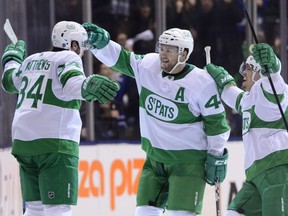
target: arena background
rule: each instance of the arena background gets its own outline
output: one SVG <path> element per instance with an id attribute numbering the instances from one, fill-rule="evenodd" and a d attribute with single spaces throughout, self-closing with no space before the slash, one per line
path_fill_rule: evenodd
<path id="1" fill-rule="evenodd" d="M 100 139 L 97 134 L 97 124 L 95 124 L 95 116 L 98 115 L 95 103 L 83 103 L 83 125 L 84 130 L 80 145 L 79 184 L 79 205 L 73 209 L 73 215 L 126 216 L 134 215 L 135 203 L 135 197 L 137 190 L 138 176 L 145 156 L 140 147 L 138 136 L 132 136 L 110 139 Z M 166 14 L 167 6 L 172 0 L 145 1 L 141 0 L 130 1 L 126 0 L 82 0 L 0 0 L 0 23 L 2 27 L 8 17 L 18 38 L 27 41 L 28 55 L 34 53 L 51 49 L 50 37 L 52 27 L 60 20 L 71 20 L 81 23 L 89 21 L 96 22 L 105 16 L 108 22 L 110 11 L 101 7 L 107 3 L 112 5 L 118 2 L 132 3 L 139 2 L 139 6 L 147 3 L 153 9 L 152 14 L 154 22 L 154 44 L 162 31 L 166 30 L 168 18 L 172 15 Z M 8 94 L 0 88 L 0 216 L 17 216 L 22 214 L 23 208 L 21 197 L 17 163 L 10 153 L 11 145 L 11 127 L 17 96 Z M 257 34 L 266 36 L 264 41 L 273 46 L 282 62 L 282 75 L 287 82 L 287 0 L 247 0 L 245 2 Z M 230 151 L 230 157 L 226 181 L 221 186 L 221 209 L 224 210 L 244 181 L 243 154 L 241 136 L 235 132 L 236 136 L 231 135 L 230 140 L 227 146 Z M 203 215 L 207 216 L 215 215 L 215 201 L 214 188 L 207 185 Z M 88 51 L 83 60 L 87 75 L 94 73 L 98 68 L 99 64 Z M 239 26 L 244 28 L 244 35 L 243 45 L 253 43 L 253 38 L 244 16 Z M 3 29 L 1 27 L 0 44 L 0 55 L 2 56 L 6 45 L 10 42 Z M 260 31 L 264 19 L 270 31 Z M 118 20 L 126 22 L 127 17 L 117 16 Z M 237 114 L 234 119 L 229 119 L 232 126 Z M 269 7 L 271 2 L 277 7 Z M 0 76 L 3 72 L 2 66 L 0 67 Z M 237 122 L 236 129 L 242 127 Z M 217 2 L 223 0 L 211 0 Z M 105 27 L 105 21 L 101 20 Z"/>

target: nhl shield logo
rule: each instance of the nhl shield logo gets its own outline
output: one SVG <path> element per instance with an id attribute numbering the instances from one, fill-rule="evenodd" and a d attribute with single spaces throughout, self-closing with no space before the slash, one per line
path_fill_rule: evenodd
<path id="1" fill-rule="evenodd" d="M 55 197 L 55 192 L 53 191 L 49 191 L 48 194 L 48 198 L 50 199 L 54 199 Z"/>

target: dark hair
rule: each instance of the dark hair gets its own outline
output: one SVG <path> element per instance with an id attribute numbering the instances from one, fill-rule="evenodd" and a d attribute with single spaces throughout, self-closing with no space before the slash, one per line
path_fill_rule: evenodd
<path id="1" fill-rule="evenodd" d="M 53 46 L 52 51 L 57 52 L 65 50 L 69 50 L 67 49 L 65 49 L 57 47 L 54 47 Z M 73 40 L 72 42 L 71 40 L 71 44 L 74 42 L 76 42 L 78 46 L 79 46 L 79 45 L 78 41 Z"/>
<path id="2" fill-rule="evenodd" d="M 57 47 L 53 47 L 52 50 L 52 51 L 57 52 L 65 50 L 68 50 L 66 49 L 65 49 Z"/>

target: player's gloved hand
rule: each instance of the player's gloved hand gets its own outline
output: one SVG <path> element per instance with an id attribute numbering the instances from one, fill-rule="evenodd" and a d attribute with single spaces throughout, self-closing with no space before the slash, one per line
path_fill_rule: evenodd
<path id="1" fill-rule="evenodd" d="M 103 103 L 114 98 L 117 94 L 117 92 L 120 88 L 119 84 L 115 81 L 113 81 L 104 76 L 98 75 L 91 75 L 85 79 L 82 85 L 81 90 L 82 97 L 87 101 L 90 102 L 97 100 L 101 103 Z"/>
<path id="2" fill-rule="evenodd" d="M 255 44 L 252 49 L 252 54 L 256 62 L 260 64 L 261 68 L 261 73 L 264 75 L 266 75 L 265 66 L 267 66 L 269 74 L 270 73 L 275 73 L 279 71 L 280 65 L 280 64 L 279 60 L 273 51 L 273 50 L 268 44 L 264 43 L 257 43 L 259 44 Z"/>
<path id="3" fill-rule="evenodd" d="M 10 61 L 13 60 L 21 64 L 25 58 L 26 54 L 26 46 L 24 41 L 22 40 L 18 40 L 14 46 L 14 44 L 10 44 L 6 46 L 4 53 L 2 56 L 2 65 L 4 69 L 5 64 Z"/>
<path id="4" fill-rule="evenodd" d="M 211 64 L 206 65 L 206 69 L 207 71 L 212 77 L 215 81 L 217 85 L 219 93 L 221 94 L 224 88 L 227 84 L 234 85 L 236 85 L 236 83 L 234 79 L 223 67 L 214 65 L 215 64 L 209 63 Z"/>
<path id="5" fill-rule="evenodd" d="M 110 34 L 104 29 L 94 24 L 90 23 L 84 23 L 82 26 L 84 27 L 88 34 L 88 41 L 91 47 L 91 49 L 101 49 L 107 45 L 109 43 L 110 39 Z"/>
<path id="6" fill-rule="evenodd" d="M 207 159 L 205 165 L 205 170 L 206 174 L 205 179 L 207 183 L 214 186 L 217 179 L 219 183 L 223 182 L 226 176 L 227 168 L 228 152 L 229 151 L 225 148 L 222 156 L 216 156 L 208 153 L 207 155 Z"/>

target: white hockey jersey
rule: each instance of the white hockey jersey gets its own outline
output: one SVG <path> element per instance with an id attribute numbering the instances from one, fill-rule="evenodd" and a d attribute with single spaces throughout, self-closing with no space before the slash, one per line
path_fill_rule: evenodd
<path id="1" fill-rule="evenodd" d="M 262 172 L 268 169 L 279 165 L 288 163 L 288 134 L 282 117 L 270 84 L 268 78 L 263 75 L 251 88 L 250 92 L 244 92 L 236 86 L 227 86 L 225 87 L 221 96 L 223 100 L 227 105 L 236 110 L 242 115 L 243 123 L 242 130 L 245 155 L 245 162 L 244 166 L 247 180 L 251 180 Z M 282 109 L 287 119 L 288 115 L 288 86 L 287 86 L 280 74 L 281 68 L 280 66 L 279 72 L 270 75 L 281 104 Z"/>
<path id="2" fill-rule="evenodd" d="M 144 55 L 138 55 L 124 49 L 117 43 L 110 41 L 107 46 L 99 50 L 95 49 L 91 52 L 102 62 L 115 70 L 135 78 L 140 99 L 139 103 L 140 125 L 142 147 L 146 152 L 148 156 L 160 162 L 173 163 L 191 162 L 194 163 L 203 162 L 206 158 L 207 151 L 213 154 L 220 155 L 222 154 L 230 133 L 230 128 L 227 122 L 224 108 L 220 101 L 215 82 L 206 71 L 191 65 L 187 64 L 184 70 L 177 75 L 169 75 L 161 70 L 160 63 L 160 59 L 158 53 L 152 53 Z"/>
<path id="3" fill-rule="evenodd" d="M 12 93 L 18 93 L 18 99 L 15 113 L 12 125 L 12 137 L 13 141 L 12 154 L 29 155 L 33 155 L 42 153 L 59 152 L 78 156 L 78 152 L 82 123 L 80 117 L 79 110 L 83 99 L 81 95 L 81 86 L 85 78 L 81 58 L 75 53 L 71 51 L 62 51 L 58 52 L 44 52 L 35 54 L 27 57 L 21 65 L 13 61 L 6 63 L 2 79 L 2 86 L 5 91 Z"/>

